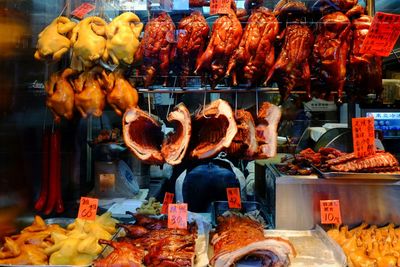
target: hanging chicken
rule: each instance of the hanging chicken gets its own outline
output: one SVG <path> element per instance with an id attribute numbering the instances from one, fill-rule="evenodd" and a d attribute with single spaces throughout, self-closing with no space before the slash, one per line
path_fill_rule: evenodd
<path id="1" fill-rule="evenodd" d="M 38 60 L 43 60 L 48 58 L 56 61 L 60 59 L 69 49 L 71 45 L 71 42 L 68 35 L 73 29 L 77 23 L 72 22 L 66 17 L 61 16 L 53 20 L 51 24 L 46 27 L 38 36 L 38 40 L 34 57 Z"/>
<path id="2" fill-rule="evenodd" d="M 358 2 L 358 0 L 323 0 L 318 3 L 322 6 L 321 7 L 320 9 L 323 14 L 326 14 L 333 11 L 339 11 L 344 13 L 354 7 Z"/>
<path id="3" fill-rule="evenodd" d="M 345 14 L 349 16 L 357 16 L 352 21 L 350 40 L 350 51 L 348 69 L 348 78 L 349 82 L 352 86 L 353 90 L 349 95 L 354 100 L 359 100 L 369 94 L 375 93 L 378 101 L 380 101 L 383 89 L 382 82 L 382 57 L 364 53 L 360 53 L 360 49 L 372 23 L 373 18 L 363 14 L 364 10 L 361 6 L 357 6 Z"/>
<path id="4" fill-rule="evenodd" d="M 95 67 L 90 70 L 86 71 L 79 75 L 79 77 L 73 81 L 75 93 L 75 105 L 77 109 L 84 118 L 91 114 L 97 117 L 101 116 L 105 105 L 106 100 L 106 96 L 105 92 L 101 89 L 101 83 L 99 75 L 101 73 L 102 69 L 98 67 Z"/>
<path id="5" fill-rule="evenodd" d="M 103 55 L 105 51 L 106 45 L 106 22 L 99 17 L 87 17 L 78 23 L 78 24 L 73 30 L 72 36 L 71 38 L 73 51 L 72 56 L 71 63 L 71 67 L 75 70 L 81 71 L 86 67 L 90 67 L 94 65 Z"/>
<path id="6" fill-rule="evenodd" d="M 235 51 L 229 61 L 226 76 L 232 75 L 233 79 L 233 84 L 237 86 L 236 72 L 241 73 L 247 81 L 249 85 L 258 83 L 259 79 L 266 75 L 274 63 L 275 56 L 274 43 L 279 30 L 279 25 L 277 20 L 273 14 L 265 7 L 261 7 L 253 11 L 253 12 L 249 19 L 247 24 L 239 46 Z"/>
<path id="7" fill-rule="evenodd" d="M 143 24 L 141 23 L 138 16 L 131 12 L 125 12 L 112 20 L 107 26 L 106 32 L 107 38 L 106 49 L 102 59 L 106 62 L 111 58 L 112 62 L 117 65 L 123 63 L 128 65 L 132 64 L 135 52 L 136 52 L 139 46 L 139 36 L 143 28 Z"/>
<path id="8" fill-rule="evenodd" d="M 178 27 L 179 32 L 178 37 L 177 48 L 178 56 L 181 61 L 181 66 L 182 70 L 180 83 L 182 87 L 186 86 L 187 76 L 193 72 L 195 65 L 196 61 L 199 57 L 204 51 L 209 31 L 209 27 L 204 17 L 200 12 L 196 11 L 189 16 L 182 19 L 179 24 Z"/>
<path id="9" fill-rule="evenodd" d="M 329 99 L 331 91 L 338 91 L 338 102 L 342 102 L 343 91 L 345 83 L 346 73 L 346 63 L 349 50 L 350 22 L 346 15 L 340 12 L 336 12 L 322 17 L 318 26 L 316 40 L 313 49 L 312 64 L 313 72 L 318 85 L 323 92 L 321 92 L 320 97 Z"/>
<path id="10" fill-rule="evenodd" d="M 230 9 L 227 13 L 220 16 L 213 25 L 211 38 L 206 49 L 197 62 L 195 73 L 206 70 L 211 74 L 211 87 L 215 88 L 217 84 L 225 75 L 227 66 L 229 59 L 239 45 L 242 32 L 242 28 L 239 20 L 238 20 L 234 10 Z"/>
<path id="11" fill-rule="evenodd" d="M 175 26 L 171 18 L 167 13 L 164 12 L 152 19 L 146 24 L 144 35 L 139 47 L 135 55 L 135 60 L 139 62 L 143 62 L 142 66 L 142 70 L 144 73 L 144 87 L 149 87 L 153 82 L 154 78 L 159 70 L 160 76 L 167 76 L 169 72 L 169 65 L 174 53 L 174 38 Z M 164 86 L 166 85 L 167 77 L 165 77 Z"/>
<path id="12" fill-rule="evenodd" d="M 74 92 L 72 87 L 68 79 L 70 75 L 74 72 L 72 69 L 68 68 L 61 73 L 56 73 L 52 74 L 49 80 L 45 84 L 45 90 L 47 94 L 47 98 L 46 103 L 47 107 L 49 107 L 52 112 L 54 116 L 54 122 L 59 123 L 62 117 L 68 119 L 72 119 L 74 110 Z"/>
<path id="13" fill-rule="evenodd" d="M 124 77 L 124 73 L 122 69 L 118 69 L 111 73 L 107 76 L 104 70 L 102 73 L 103 77 L 106 81 L 107 84 L 106 87 L 108 93 L 107 96 L 107 101 L 119 116 L 121 116 L 125 110 L 129 108 L 136 107 L 138 103 L 138 94 L 135 88 L 133 88 L 130 84 Z"/>

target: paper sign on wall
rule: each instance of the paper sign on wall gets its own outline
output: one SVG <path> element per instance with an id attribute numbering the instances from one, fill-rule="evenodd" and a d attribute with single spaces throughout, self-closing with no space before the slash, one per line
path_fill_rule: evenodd
<path id="1" fill-rule="evenodd" d="M 94 221 L 96 218 L 97 211 L 98 207 L 98 199 L 94 198 L 82 197 L 81 196 L 79 209 L 78 213 L 78 217 L 79 219 L 90 220 Z"/>
<path id="2" fill-rule="evenodd" d="M 187 225 L 188 213 L 187 206 L 186 202 L 181 204 L 169 204 L 168 207 L 168 228 L 177 229 L 187 229 Z"/>
<path id="3" fill-rule="evenodd" d="M 320 200 L 321 220 L 321 224 L 341 224 L 342 222 L 340 210 L 340 204 L 339 200 Z"/>
<path id="4" fill-rule="evenodd" d="M 369 117 L 365 118 L 352 118 L 352 127 L 353 145 L 354 153 L 357 158 L 363 157 L 375 154 L 375 142 L 374 117 Z"/>
<path id="5" fill-rule="evenodd" d="M 169 204 L 172 204 L 173 202 L 174 194 L 172 193 L 166 192 L 164 198 L 162 208 L 161 210 L 161 214 L 168 214 L 168 208 Z"/>
<path id="6" fill-rule="evenodd" d="M 396 43 L 400 33 L 400 15 L 394 14 L 390 14 L 381 12 L 377 12 L 375 15 L 366 37 L 360 49 L 360 53 L 371 54 L 384 57 L 389 56 L 393 48 Z"/>
<path id="7" fill-rule="evenodd" d="M 240 189 L 238 188 L 226 188 L 227 193 L 228 205 L 230 209 L 241 209 L 241 204 Z"/>

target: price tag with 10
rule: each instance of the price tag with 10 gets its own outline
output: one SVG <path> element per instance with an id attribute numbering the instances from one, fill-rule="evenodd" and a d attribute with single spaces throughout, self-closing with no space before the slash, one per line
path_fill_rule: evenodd
<path id="1" fill-rule="evenodd" d="M 339 200 L 320 200 L 321 221 L 321 224 L 341 224 L 342 222 L 341 214 L 340 209 L 340 204 Z"/>

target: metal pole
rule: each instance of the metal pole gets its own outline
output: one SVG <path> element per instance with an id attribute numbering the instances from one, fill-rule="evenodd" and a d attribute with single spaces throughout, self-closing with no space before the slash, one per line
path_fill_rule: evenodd
<path id="1" fill-rule="evenodd" d="M 366 0 L 366 5 L 367 13 L 368 15 L 373 17 L 375 14 L 375 0 Z"/>

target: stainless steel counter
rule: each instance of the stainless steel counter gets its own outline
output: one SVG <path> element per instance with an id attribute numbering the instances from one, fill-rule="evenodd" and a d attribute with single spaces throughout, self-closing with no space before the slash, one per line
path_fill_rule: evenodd
<path id="1" fill-rule="evenodd" d="M 390 222 L 400 224 L 400 181 L 352 180 L 338 180 L 311 178 L 303 178 L 287 176 L 279 176 L 273 168 L 268 164 L 264 167 L 260 165 L 256 167 L 256 191 L 258 196 L 275 216 L 275 228 L 280 229 L 307 230 L 314 228 L 315 225 L 320 223 L 320 210 L 319 201 L 327 199 L 340 199 L 342 219 L 344 224 L 354 225 L 363 221 L 370 223 L 381 225 Z"/>

